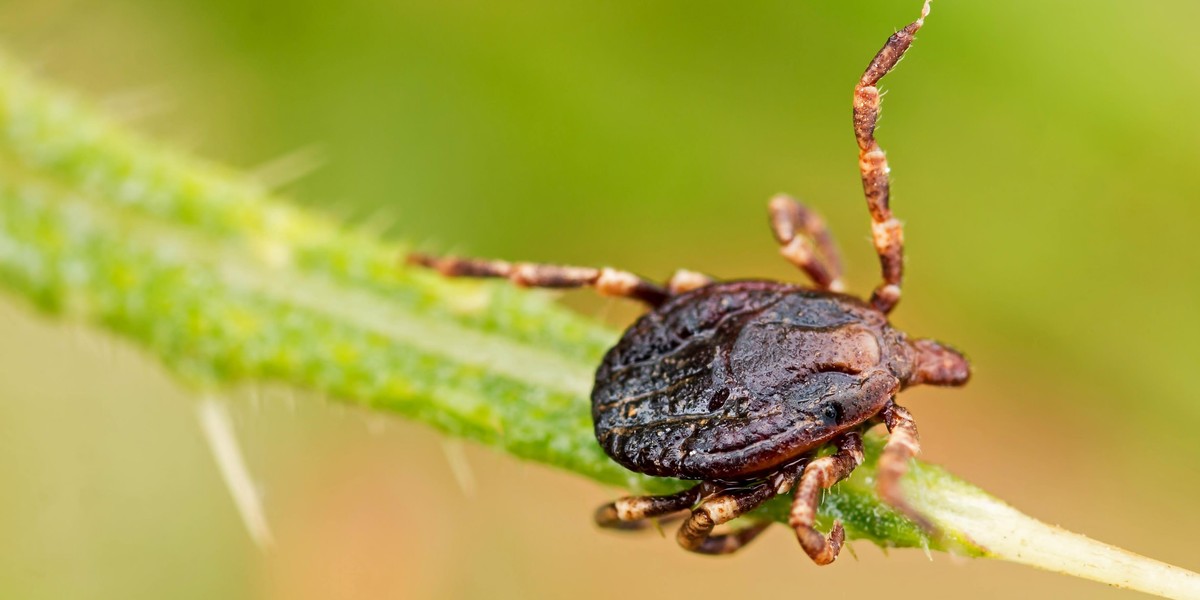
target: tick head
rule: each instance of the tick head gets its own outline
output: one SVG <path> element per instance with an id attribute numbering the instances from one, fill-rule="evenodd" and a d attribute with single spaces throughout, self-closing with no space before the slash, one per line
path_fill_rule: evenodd
<path id="1" fill-rule="evenodd" d="M 968 361 L 959 351 L 930 339 L 917 339 L 909 343 L 915 355 L 915 369 L 908 385 L 925 384 L 943 386 L 962 386 L 968 381 L 971 371 Z"/>

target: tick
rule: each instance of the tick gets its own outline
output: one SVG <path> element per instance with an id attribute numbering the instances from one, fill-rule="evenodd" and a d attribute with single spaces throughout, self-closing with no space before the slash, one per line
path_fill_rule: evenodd
<path id="1" fill-rule="evenodd" d="M 597 371 L 591 400 L 596 439 L 611 459 L 639 473 L 701 482 L 672 495 L 621 498 L 600 508 L 594 515 L 599 526 L 624 529 L 640 527 L 651 519 L 691 511 L 678 530 L 677 541 L 687 550 L 708 554 L 731 553 L 763 532 L 766 522 L 727 533 L 714 534 L 714 528 L 752 510 L 776 495 L 794 492 L 789 522 L 805 552 L 819 565 L 834 561 L 844 541 L 844 527 L 836 522 L 827 537 L 814 527 L 821 492 L 848 476 L 863 461 L 862 433 L 882 422 L 890 433 L 878 462 L 876 480 L 880 497 L 926 529 L 931 525 L 905 501 L 898 484 L 919 447 L 917 429 L 909 412 L 894 400 L 900 390 L 918 384 L 958 386 L 969 380 L 970 365 L 958 351 L 929 339 L 913 339 L 891 326 L 887 317 L 900 300 L 903 265 L 902 226 L 889 209 L 888 165 L 874 135 L 881 102 L 876 83 L 898 63 L 929 13 L 926 0 L 920 18 L 891 36 L 869 65 L 854 90 L 853 118 L 862 182 L 872 223 L 873 242 L 882 266 L 882 280 L 867 301 L 843 293 L 839 253 L 830 233 L 818 214 L 784 195 L 769 202 L 770 224 L 783 256 L 811 278 L 811 287 L 766 280 L 719 281 L 681 269 L 663 286 L 620 270 L 411 255 L 409 261 L 454 276 L 506 278 L 521 286 L 558 288 L 591 287 L 602 294 L 637 299 L 650 307 L 607 353 Z M 816 459 L 819 451 L 832 444 L 833 453 Z"/>

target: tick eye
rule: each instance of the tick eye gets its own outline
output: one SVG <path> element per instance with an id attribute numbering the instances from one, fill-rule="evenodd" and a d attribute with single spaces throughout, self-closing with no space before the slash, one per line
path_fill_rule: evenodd
<path id="1" fill-rule="evenodd" d="M 843 412 L 842 408 L 839 404 L 831 403 L 823 406 L 821 410 L 823 419 L 828 423 L 838 423 L 842 420 Z"/>
<path id="2" fill-rule="evenodd" d="M 708 404 L 708 411 L 715 411 L 723 407 L 730 394 L 729 388 L 724 388 L 719 390 L 718 390 L 710 400 Z"/>

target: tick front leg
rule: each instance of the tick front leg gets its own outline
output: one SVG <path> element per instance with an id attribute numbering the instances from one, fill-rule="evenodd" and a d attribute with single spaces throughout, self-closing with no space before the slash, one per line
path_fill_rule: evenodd
<path id="1" fill-rule="evenodd" d="M 827 565 L 835 560 L 844 542 L 844 530 L 839 520 L 835 522 L 828 538 L 814 528 L 821 492 L 850 475 L 863 460 L 863 450 L 861 438 L 858 433 L 847 433 L 838 440 L 838 450 L 835 454 L 814 460 L 805 469 L 797 486 L 789 519 L 789 523 L 795 531 L 800 545 L 817 565 Z"/>
<path id="2" fill-rule="evenodd" d="M 907 409 L 891 401 L 882 411 L 884 422 L 889 431 L 889 436 L 878 461 L 876 478 L 878 494 L 896 510 L 928 532 L 936 532 L 935 526 L 923 515 L 914 509 L 906 500 L 900 487 L 900 480 L 908 472 L 908 462 L 920 452 L 919 437 L 915 423 Z"/>
<path id="3" fill-rule="evenodd" d="M 681 526 L 677 534 L 677 541 L 683 548 L 696 553 L 715 555 L 732 553 L 751 541 L 767 528 L 770 523 L 759 523 L 727 534 L 711 535 L 714 528 L 748 512 L 753 510 L 777 494 L 776 487 L 767 482 L 748 489 L 723 492 L 705 500 L 693 510 L 691 515 Z"/>
<path id="4" fill-rule="evenodd" d="M 407 256 L 407 263 L 434 269 L 449 277 L 505 278 L 522 287 L 561 288 L 593 287 L 601 295 L 627 297 L 641 301 L 653 307 L 660 306 L 668 297 L 668 292 L 663 287 L 628 272 L 609 268 L 598 268 L 522 263 L 510 263 L 505 261 L 449 257 L 437 257 L 416 253 Z"/>
<path id="5" fill-rule="evenodd" d="M 690 509 L 698 502 L 706 489 L 705 484 L 700 484 L 675 494 L 658 496 L 625 497 L 600 507 L 595 514 L 595 521 L 600 527 L 629 530 L 645 528 L 649 519 Z"/>
<path id="6" fill-rule="evenodd" d="M 889 169 L 885 155 L 874 135 L 880 112 L 880 92 L 876 86 L 879 80 L 894 68 L 911 44 L 917 31 L 921 28 L 929 11 L 929 1 L 925 0 L 920 18 L 891 36 L 873 59 L 855 87 L 853 105 L 855 135 L 860 150 L 859 163 L 864 192 L 872 221 L 873 242 L 880 259 L 883 281 L 873 292 L 871 300 L 874 307 L 884 313 L 889 313 L 900 300 L 903 271 L 903 225 L 894 218 L 890 209 Z"/>
<path id="7" fill-rule="evenodd" d="M 838 292 L 845 290 L 841 279 L 842 271 L 840 256 L 835 242 L 823 219 L 815 212 L 788 196 L 779 194 L 769 202 L 770 221 L 773 233 L 780 246 L 780 253 L 790 262 L 805 272 L 818 288 Z"/>

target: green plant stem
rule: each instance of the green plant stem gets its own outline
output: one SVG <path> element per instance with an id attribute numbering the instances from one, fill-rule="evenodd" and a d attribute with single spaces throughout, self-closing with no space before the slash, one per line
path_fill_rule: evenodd
<path id="1" fill-rule="evenodd" d="M 105 329 L 135 343 L 193 386 L 216 388 L 247 382 L 275 382 L 326 393 L 328 397 L 424 422 L 444 432 L 637 493 L 677 491 L 683 482 L 645 477 L 624 470 L 606 457 L 593 439 L 588 397 L 594 365 L 616 337 L 613 331 L 556 306 L 551 296 L 492 283 L 449 281 L 425 272 L 399 267 L 402 245 L 385 243 L 270 198 L 266 191 L 228 170 L 171 152 L 123 131 L 66 94 L 33 80 L 11 61 L 0 58 L 0 286 L 47 312 Z M 1012 560 L 1175 598 L 1200 598 L 1200 576 L 1040 524 L 937 467 L 916 463 L 904 486 L 916 505 L 945 530 L 947 537 L 932 540 L 877 499 L 871 484 L 880 441 L 869 438 L 867 463 L 824 497 L 821 512 L 826 527 L 834 517 L 844 522 L 849 537 L 895 547 L 916 547 Z M 783 499 L 762 508 L 753 518 L 786 519 Z"/>

